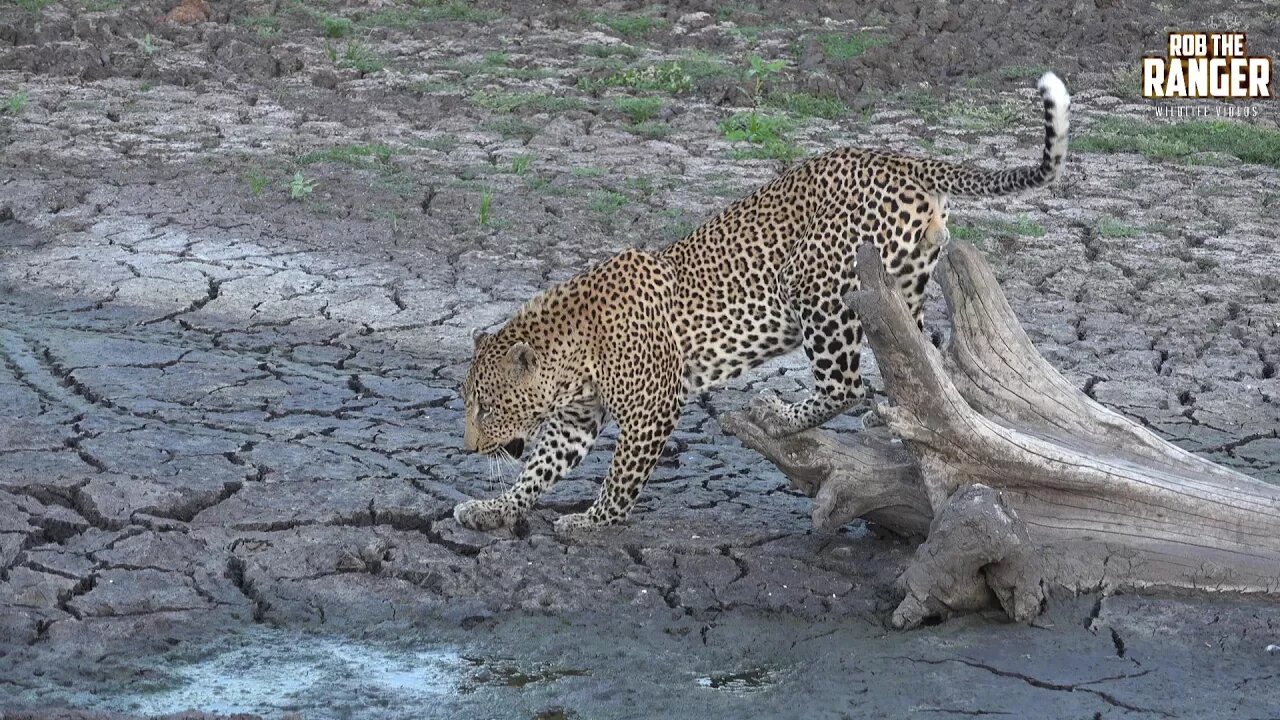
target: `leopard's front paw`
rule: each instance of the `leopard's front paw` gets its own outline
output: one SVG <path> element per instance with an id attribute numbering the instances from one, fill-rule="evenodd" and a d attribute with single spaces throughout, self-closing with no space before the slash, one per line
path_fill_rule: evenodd
<path id="1" fill-rule="evenodd" d="M 594 530 L 604 527 L 608 524 L 592 518 L 589 512 L 562 515 L 554 522 L 554 529 L 557 534 L 568 535 Z"/>
<path id="2" fill-rule="evenodd" d="M 497 498 L 480 500 L 473 500 L 461 503 L 454 507 L 453 515 L 456 521 L 464 527 L 474 530 L 483 531 L 492 530 L 514 524 L 518 517 L 518 513 L 508 504 Z"/>
<path id="3" fill-rule="evenodd" d="M 750 414 L 754 422 L 772 437 L 779 437 L 797 432 L 788 418 L 786 412 L 788 405 L 771 390 L 764 390 L 751 400 L 750 407 Z"/>

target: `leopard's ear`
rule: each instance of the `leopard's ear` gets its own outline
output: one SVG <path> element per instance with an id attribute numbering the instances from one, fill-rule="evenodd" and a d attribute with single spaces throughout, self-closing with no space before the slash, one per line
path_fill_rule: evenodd
<path id="1" fill-rule="evenodd" d="M 537 353 L 531 346 L 523 342 L 517 342 L 509 348 L 506 357 L 508 364 L 516 375 L 520 376 L 528 372 L 534 368 L 537 362 Z"/>
<path id="2" fill-rule="evenodd" d="M 478 347 L 484 339 L 488 338 L 490 335 L 481 328 L 475 328 L 471 331 L 471 335 L 474 346 Z"/>

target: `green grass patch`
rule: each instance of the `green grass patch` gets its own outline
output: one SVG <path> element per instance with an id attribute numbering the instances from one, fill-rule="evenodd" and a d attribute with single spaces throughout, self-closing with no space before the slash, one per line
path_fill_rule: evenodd
<path id="1" fill-rule="evenodd" d="M 695 82 L 707 79 L 723 78 L 740 76 L 741 70 L 724 57 L 701 50 L 694 50 L 683 54 L 679 61 L 681 69 Z"/>
<path id="2" fill-rule="evenodd" d="M 280 19 L 272 15 L 244 15 L 236 18 L 235 23 L 253 31 L 260 37 L 270 37 L 279 34 L 281 27 Z"/>
<path id="3" fill-rule="evenodd" d="M 961 240 L 973 243 L 975 245 L 981 247 L 984 241 L 985 237 L 982 231 L 976 227 L 957 224 L 950 224 L 948 230 L 951 238 L 955 240 Z"/>
<path id="4" fill-rule="evenodd" d="M 527 174 L 533 161 L 533 157 L 529 155 L 520 155 L 513 158 L 511 164 L 511 173 L 518 175 L 523 175 Z"/>
<path id="5" fill-rule="evenodd" d="M 808 93 L 795 92 L 769 94 L 765 99 L 765 105 L 783 110 L 800 117 L 818 117 L 828 119 L 837 119 L 847 114 L 849 110 L 848 106 L 837 98 L 813 95 Z"/>
<path id="6" fill-rule="evenodd" d="M 777 159 L 789 162 L 801 156 L 804 152 L 789 139 L 788 134 L 793 126 L 790 120 L 782 117 L 768 115 L 752 111 L 748 112 L 738 113 L 720 123 L 719 128 L 724 137 L 730 141 L 748 143 L 755 147 L 737 148 L 731 154 L 736 159 Z"/>
<path id="7" fill-rule="evenodd" d="M 82 5 L 86 11 L 96 12 L 108 11 L 116 9 L 120 6 L 120 0 L 85 0 Z"/>
<path id="8" fill-rule="evenodd" d="M 583 178 L 593 178 L 602 176 L 606 173 L 604 169 L 592 167 L 577 167 L 572 170 L 572 174 L 576 177 Z"/>
<path id="9" fill-rule="evenodd" d="M 886 45 L 891 41 L 887 36 L 863 32 L 851 34 L 820 34 L 817 39 L 827 57 L 832 60 L 841 61 L 846 61 L 864 54 L 869 49 Z"/>
<path id="10" fill-rule="evenodd" d="M 629 97 L 615 100 L 615 107 L 629 118 L 633 124 L 639 124 L 651 120 L 661 112 L 665 104 L 661 98 L 645 97 L 641 98 Z"/>
<path id="11" fill-rule="evenodd" d="M 1042 225 L 1026 216 L 1020 216 L 1012 220 L 996 218 L 973 219 L 968 225 L 956 224 L 949 225 L 948 230 L 953 239 L 970 241 L 980 246 L 985 239 L 990 236 L 998 236 L 1043 237 L 1047 231 Z"/>
<path id="12" fill-rule="evenodd" d="M 450 134 L 442 134 L 423 140 L 414 142 L 415 145 L 431 149 L 439 152 L 448 153 L 457 148 L 460 143 L 459 139 L 454 135 Z"/>
<path id="13" fill-rule="evenodd" d="M 255 167 L 250 169 L 245 172 L 243 178 L 254 197 L 261 196 L 269 184 L 271 179 L 260 169 Z"/>
<path id="14" fill-rule="evenodd" d="M 509 112 L 555 113 L 584 108 L 586 103 L 577 98 L 558 96 L 542 93 L 506 93 L 480 92 L 471 97 L 472 101 L 479 106 L 497 112 Z"/>
<path id="15" fill-rule="evenodd" d="M 296 161 L 303 166 L 326 162 L 342 164 L 363 168 L 371 168 L 386 164 L 395 153 L 390 147 L 382 144 L 369 144 L 365 145 L 344 145 L 311 152 L 300 156 Z"/>
<path id="16" fill-rule="evenodd" d="M 579 80 L 579 88 L 590 91 L 605 87 L 623 87 L 639 90 L 649 90 L 666 92 L 676 94 L 691 91 L 693 87 L 693 79 L 677 60 L 648 66 L 620 70 L 600 80 L 594 80 L 584 77 Z"/>
<path id="17" fill-rule="evenodd" d="M 1043 226 L 1026 216 L 1019 216 L 1013 220 L 993 219 L 983 223 L 997 233 L 1030 237 L 1043 237 L 1046 232 Z"/>
<path id="18" fill-rule="evenodd" d="M 1003 99 L 985 103 L 976 98 L 966 97 L 946 101 L 927 92 L 912 92 L 898 95 L 896 101 L 922 120 L 932 125 L 947 125 L 973 131 L 988 133 L 1007 129 L 1010 125 L 1022 122 L 1029 117 L 1029 112 L 1021 102 Z"/>
<path id="19" fill-rule="evenodd" d="M 537 128 L 515 117 L 503 117 L 488 122 L 482 125 L 482 129 L 496 133 L 507 138 L 517 138 L 526 141 L 538 134 Z"/>
<path id="20" fill-rule="evenodd" d="M 791 142 L 785 140 L 777 141 L 769 140 L 760 145 L 735 149 L 729 154 L 734 160 L 753 159 L 766 159 L 779 160 L 789 163 L 803 156 L 804 152 L 800 147 Z"/>
<path id="21" fill-rule="evenodd" d="M 615 34 L 628 39 L 640 38 L 664 24 L 663 20 L 646 15 L 631 13 L 583 13 L 581 17 L 585 22 L 602 24 L 610 28 Z"/>
<path id="22" fill-rule="evenodd" d="M 721 122 L 719 128 L 726 139 L 733 141 L 742 141 L 759 144 L 782 140 L 793 127 L 789 119 L 755 112 L 741 112 Z"/>
<path id="23" fill-rule="evenodd" d="M 658 121 L 649 121 L 631 125 L 627 129 L 634 134 L 643 137 L 650 139 L 661 139 L 667 137 L 671 132 L 671 127 L 665 123 Z"/>
<path id="24" fill-rule="evenodd" d="M 596 194 L 590 205 L 590 209 L 594 212 L 604 215 L 612 215 L 630 203 L 630 198 L 623 194 L 615 191 L 605 190 Z"/>
<path id="25" fill-rule="evenodd" d="M 1124 152 L 1137 153 L 1154 159 L 1188 161 L 1193 154 L 1209 152 L 1222 153 L 1236 157 L 1245 162 L 1280 167 L 1280 131 L 1239 122 L 1216 120 L 1199 120 L 1169 123 L 1153 123 L 1119 117 L 1101 119 L 1092 126 L 1088 132 L 1073 140 L 1074 150 L 1111 153 Z"/>
<path id="26" fill-rule="evenodd" d="M 9 95 L 5 100 L 3 104 L 3 109 L 7 114 L 16 116 L 24 111 L 28 104 L 28 92 L 24 89 L 15 92 Z"/>
<path id="27" fill-rule="evenodd" d="M 342 67 L 355 69 L 363 73 L 371 73 L 379 71 L 385 67 L 385 60 L 366 45 L 359 42 L 351 42 L 346 46 L 337 63 Z"/>
<path id="28" fill-rule="evenodd" d="M 351 34 L 354 26 L 350 19 L 330 15 L 324 17 L 321 21 L 321 26 L 324 37 L 331 38 L 341 38 Z"/>
<path id="29" fill-rule="evenodd" d="M 467 77 L 489 76 L 529 80 L 553 77 L 558 74 L 556 70 L 550 68 L 530 67 L 512 67 L 506 64 L 509 58 L 502 62 L 495 62 L 495 56 L 501 55 L 505 58 L 503 53 L 489 53 L 482 62 L 443 61 L 435 64 L 433 69 L 447 70 L 457 72 Z"/>
<path id="30" fill-rule="evenodd" d="M 1126 224 L 1115 218 L 1107 216 L 1100 219 L 1095 227 L 1099 236 L 1106 238 L 1130 238 L 1138 236 L 1141 232 L 1140 228 Z"/>

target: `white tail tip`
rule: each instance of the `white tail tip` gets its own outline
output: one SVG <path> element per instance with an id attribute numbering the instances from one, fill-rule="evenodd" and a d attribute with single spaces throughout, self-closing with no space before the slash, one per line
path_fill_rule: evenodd
<path id="1" fill-rule="evenodd" d="M 1041 78 L 1038 83 L 1039 90 L 1043 94 L 1062 110 L 1064 110 L 1070 105 L 1070 97 L 1064 84 L 1060 78 L 1052 72 L 1046 72 Z"/>

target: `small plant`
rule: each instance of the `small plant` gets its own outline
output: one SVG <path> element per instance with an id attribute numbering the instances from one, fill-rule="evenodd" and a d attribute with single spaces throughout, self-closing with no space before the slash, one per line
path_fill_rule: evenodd
<path id="1" fill-rule="evenodd" d="M 539 129 L 515 117 L 503 117 L 483 124 L 481 128 L 497 133 L 506 138 L 518 138 L 526 142 L 538 134 Z"/>
<path id="2" fill-rule="evenodd" d="M 154 37 L 149 33 L 147 33 L 139 44 L 143 52 L 147 55 L 152 55 L 155 53 L 157 48 L 154 44 Z"/>
<path id="3" fill-rule="evenodd" d="M 749 58 L 749 67 L 747 71 L 747 78 L 753 82 L 752 98 L 754 107 L 759 108 L 763 92 L 764 84 L 769 81 L 786 66 L 786 61 L 781 59 L 766 61 L 756 54 Z"/>
<path id="4" fill-rule="evenodd" d="M 766 104 L 771 107 L 782 109 L 794 115 L 801 117 L 818 117 L 826 119 L 837 119 L 846 115 L 849 111 L 848 106 L 837 98 L 822 96 L 818 96 L 806 93 L 784 93 L 780 94 L 769 94 L 766 99 Z"/>
<path id="5" fill-rule="evenodd" d="M 554 113 L 583 108 L 585 103 L 577 98 L 560 96 L 543 93 L 504 93 L 480 92 L 472 96 L 471 100 L 481 107 L 497 112 L 505 112 L 528 111 L 536 113 Z"/>
<path id="6" fill-rule="evenodd" d="M 353 29 L 353 25 L 352 21 L 346 18 L 334 16 L 327 16 L 322 19 L 322 27 L 323 35 L 327 38 L 340 38 L 345 37 L 351 33 Z"/>
<path id="7" fill-rule="evenodd" d="M 270 37 L 280 33 L 280 22 L 278 18 L 270 15 L 244 15 L 236 19 L 236 23 L 253 29 L 259 37 Z"/>
<path id="8" fill-rule="evenodd" d="M 720 130 L 729 141 L 744 141 L 756 144 L 762 144 L 773 141 L 780 141 L 791 128 L 791 123 L 784 118 L 767 115 L 755 112 L 735 114 L 720 124 Z"/>
<path id="9" fill-rule="evenodd" d="M 650 121 L 632 125 L 627 129 L 634 134 L 651 139 L 659 139 L 664 138 L 670 134 L 671 130 L 670 126 L 665 123 L 656 121 Z"/>
<path id="10" fill-rule="evenodd" d="M 84 7 L 87 11 L 96 12 L 106 11 L 116 9 L 120 4 L 119 0 L 85 0 Z"/>
<path id="11" fill-rule="evenodd" d="M 485 65 L 492 67 L 498 67 L 508 65 L 510 59 L 508 54 L 501 52 L 490 52 L 485 54 L 484 60 Z"/>
<path id="12" fill-rule="evenodd" d="M 481 194 L 478 216 L 480 226 L 486 226 L 490 223 L 491 217 L 491 210 L 494 194 L 493 190 L 489 188 L 485 188 Z"/>
<path id="13" fill-rule="evenodd" d="M 606 190 L 599 193 L 590 205 L 591 210 L 602 215 L 611 215 L 615 213 L 630 202 L 630 199 L 624 194 L 609 190 Z"/>
<path id="14" fill-rule="evenodd" d="M 594 81 L 585 77 L 579 80 L 579 88 L 586 90 L 593 90 L 599 87 L 625 87 L 641 90 L 655 90 L 677 94 L 690 91 L 694 88 L 692 78 L 683 68 L 679 62 L 673 61 L 639 68 L 630 68 L 616 72 L 600 81 Z"/>
<path id="15" fill-rule="evenodd" d="M 448 153 L 457 148 L 460 143 L 459 139 L 455 135 L 449 134 L 442 134 L 420 141 L 415 141 L 415 145 L 429 148 L 438 152 Z"/>
<path id="16" fill-rule="evenodd" d="M 637 38 L 645 35 L 662 24 L 661 20 L 646 15 L 607 13 L 584 13 L 583 17 L 584 21 L 602 24 L 608 27 L 621 37 L 630 38 Z"/>
<path id="17" fill-rule="evenodd" d="M 889 43 L 889 37 L 860 32 L 851 35 L 839 34 L 826 34 L 818 36 L 818 41 L 827 57 L 832 60 L 841 61 L 846 61 L 861 55 L 871 48 L 882 46 Z"/>
<path id="18" fill-rule="evenodd" d="M 633 124 L 640 124 L 652 119 L 660 113 L 665 105 L 661 98 L 620 98 L 615 101 L 615 106 L 623 113 L 628 116 Z"/>
<path id="19" fill-rule="evenodd" d="M 511 165 L 511 173 L 518 175 L 525 175 L 530 169 L 533 157 L 529 155 L 520 155 L 513 157 Z"/>
<path id="20" fill-rule="evenodd" d="M 244 178 L 254 196 L 261 196 L 269 183 L 269 179 L 259 168 L 252 168 L 245 173 Z"/>
<path id="21" fill-rule="evenodd" d="M 984 239 L 983 233 L 977 227 L 955 224 L 951 224 L 948 229 L 952 239 L 957 240 L 961 240 L 970 242 L 979 247 L 983 247 Z"/>
<path id="22" fill-rule="evenodd" d="M 1139 236 L 1140 229 L 1133 226 L 1125 224 L 1115 218 L 1107 216 L 1100 219 L 1097 224 L 1096 230 L 1099 236 L 1106 238 L 1129 238 Z"/>
<path id="23" fill-rule="evenodd" d="M 365 74 L 376 72 L 386 67 L 383 59 L 362 43 L 352 42 L 346 46 L 339 64 L 343 67 L 355 69 Z"/>
<path id="24" fill-rule="evenodd" d="M 4 110 L 10 115 L 18 115 L 25 109 L 28 103 L 28 92 L 24 89 L 11 94 L 4 102 Z"/>
<path id="25" fill-rule="evenodd" d="M 388 145 L 376 143 L 364 145 L 344 145 L 311 152 L 298 157 L 298 164 L 309 165 L 322 162 L 331 162 L 349 165 L 354 167 L 369 168 L 385 165 L 395 153 Z"/>
<path id="26" fill-rule="evenodd" d="M 647 198 L 653 195 L 656 189 L 651 179 L 643 176 L 638 176 L 624 180 L 624 185 L 628 188 L 639 192 L 642 197 Z"/>
<path id="27" fill-rule="evenodd" d="M 291 179 L 289 186 L 290 196 L 291 200 L 301 200 L 312 193 L 315 187 L 315 181 L 305 177 L 301 171 L 297 171 Z"/>
<path id="28" fill-rule="evenodd" d="M 789 140 L 787 134 L 792 127 L 790 121 L 784 118 L 767 115 L 754 111 L 735 114 L 720 124 L 720 131 L 729 141 L 750 143 L 753 147 L 736 149 L 732 154 L 735 159 L 777 159 L 789 162 L 802 155 L 802 150 Z"/>

